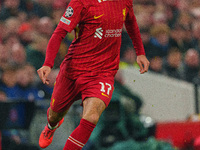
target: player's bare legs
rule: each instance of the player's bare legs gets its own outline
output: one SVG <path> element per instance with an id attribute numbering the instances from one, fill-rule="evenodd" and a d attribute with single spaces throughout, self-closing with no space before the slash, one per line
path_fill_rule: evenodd
<path id="1" fill-rule="evenodd" d="M 51 144 L 52 142 L 54 133 L 57 128 L 63 123 L 64 119 L 65 118 L 63 118 L 68 111 L 68 110 L 62 113 L 58 113 L 53 111 L 50 106 L 49 109 L 47 111 L 47 117 L 48 123 L 45 127 L 40 136 L 39 141 L 39 145 L 41 148 L 45 148 Z"/>
<path id="2" fill-rule="evenodd" d="M 98 124 L 97 123 L 103 111 L 105 110 L 106 106 L 104 102 L 100 99 L 98 98 L 93 97 L 89 98 L 86 98 L 83 102 L 83 116 L 82 118 L 94 124 Z"/>
<path id="3" fill-rule="evenodd" d="M 75 129 L 69 137 L 67 141 L 63 150 L 81 150 L 83 147 L 87 142 L 90 136 L 98 121 L 103 111 L 105 110 L 106 106 L 104 102 L 100 99 L 98 98 L 93 97 L 89 98 L 86 98 L 83 102 L 83 116 L 78 127 Z"/>
<path id="4" fill-rule="evenodd" d="M 47 118 L 48 116 L 48 122 L 51 124 L 56 124 L 61 120 L 62 120 L 65 115 L 67 114 L 68 110 L 64 112 L 60 113 L 54 112 L 51 108 L 50 106 L 48 112 L 49 110 L 48 114 Z"/>

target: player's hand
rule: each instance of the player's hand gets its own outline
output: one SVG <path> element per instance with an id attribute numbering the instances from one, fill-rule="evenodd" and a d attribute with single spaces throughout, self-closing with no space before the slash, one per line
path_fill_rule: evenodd
<path id="1" fill-rule="evenodd" d="M 41 68 L 37 70 L 37 72 L 40 78 L 44 84 L 49 84 L 49 80 L 47 78 L 50 72 L 51 72 L 51 68 L 48 66 L 42 66 Z"/>
<path id="2" fill-rule="evenodd" d="M 137 62 L 140 68 L 140 73 L 142 74 L 148 71 L 150 62 L 148 60 L 145 55 L 141 55 L 137 56 Z"/>

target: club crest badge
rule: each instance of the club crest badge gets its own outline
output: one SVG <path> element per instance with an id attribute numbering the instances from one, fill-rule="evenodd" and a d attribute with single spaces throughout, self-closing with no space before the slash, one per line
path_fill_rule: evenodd
<path id="1" fill-rule="evenodd" d="M 73 15 L 73 11 L 74 12 L 72 7 L 70 6 L 69 6 L 66 11 L 65 13 L 65 17 L 69 18 L 70 17 Z"/>

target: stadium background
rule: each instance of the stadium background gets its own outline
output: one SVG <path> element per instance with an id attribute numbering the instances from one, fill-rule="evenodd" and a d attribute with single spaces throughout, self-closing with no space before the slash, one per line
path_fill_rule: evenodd
<path id="1" fill-rule="evenodd" d="M 123 29 L 122 36 L 120 71 L 117 75 L 116 80 L 116 90 L 111 103 L 111 108 L 104 113 L 109 113 L 110 118 L 102 117 L 98 130 L 95 131 L 85 148 L 87 150 L 92 150 L 97 149 L 106 150 L 111 149 L 118 150 L 126 148 L 129 150 L 144 149 L 152 150 L 169 149 L 193 149 L 193 141 L 200 134 L 199 117 L 199 68 L 200 36 L 200 0 L 134 0 L 134 9 L 140 30 L 146 53 L 150 61 L 150 71 L 144 75 L 140 75 L 138 71 L 138 67 L 135 61 L 136 56 L 134 49 L 125 29 Z M 74 36 L 73 32 L 67 35 L 63 41 L 55 61 L 55 65 L 49 78 L 52 81 L 49 86 L 43 85 L 37 76 L 36 71 L 44 62 L 46 47 L 49 39 L 66 8 L 70 0 L 0 0 L 0 98 L 1 102 L 0 109 L 1 114 L 0 121 L 1 135 L 0 149 L 12 150 L 17 149 L 39 149 L 37 145 L 39 135 L 46 122 L 46 109 L 49 105 L 50 98 L 56 76 L 59 70 L 59 66 Z M 79 121 L 81 114 L 81 108 L 78 101 L 72 108 L 66 117 L 65 122 L 55 135 L 54 142 L 48 149 L 62 149 L 67 138 Z M 112 133 L 102 134 L 106 133 L 107 123 L 111 123 L 113 128 Z M 111 110 L 116 113 L 111 113 Z"/>

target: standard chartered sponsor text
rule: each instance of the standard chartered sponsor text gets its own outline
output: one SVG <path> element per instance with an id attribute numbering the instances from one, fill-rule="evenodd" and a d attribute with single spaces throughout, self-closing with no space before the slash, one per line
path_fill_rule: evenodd
<path id="1" fill-rule="evenodd" d="M 105 37 L 120 37 L 121 35 L 122 29 L 110 29 L 106 30 L 106 32 Z"/>

